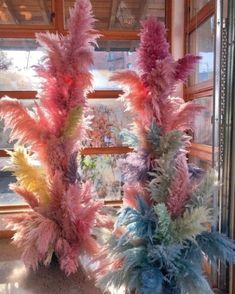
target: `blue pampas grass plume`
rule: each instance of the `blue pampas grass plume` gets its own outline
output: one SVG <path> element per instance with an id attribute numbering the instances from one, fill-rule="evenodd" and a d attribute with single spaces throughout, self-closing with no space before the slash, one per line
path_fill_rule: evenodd
<path id="1" fill-rule="evenodd" d="M 182 294 L 188 294 L 186 293 L 195 294 L 213 294 L 213 292 L 208 282 L 204 276 L 202 271 L 201 264 L 201 259 L 198 260 L 186 259 L 182 257 L 176 261 L 176 265 L 178 269 L 178 271 L 175 276 L 176 283 L 176 287 L 180 289 Z"/>
<path id="2" fill-rule="evenodd" d="M 121 226 L 125 226 L 127 234 L 131 233 L 130 234 L 137 237 L 152 240 L 156 227 L 156 215 L 154 212 L 153 208 L 148 205 L 141 196 L 137 196 L 137 209 L 131 208 L 132 207 L 127 207 L 121 210 L 116 223 L 115 226 L 116 228 Z"/>
<path id="3" fill-rule="evenodd" d="M 217 232 L 209 232 L 205 231 L 196 237 L 196 240 L 198 245 L 201 249 L 208 257 L 214 265 L 218 258 L 219 258 L 221 262 L 225 263 L 227 262 L 233 264 L 235 263 L 235 251 L 234 253 L 235 246 L 234 242 L 231 240 L 226 236 Z"/>
<path id="4" fill-rule="evenodd" d="M 148 247 L 148 251 L 147 255 L 148 259 L 148 262 L 151 263 L 157 264 L 160 269 L 166 269 L 167 267 L 167 270 L 173 272 L 177 270 L 175 264 L 175 260 L 179 258 L 180 258 L 181 252 L 184 246 L 180 245 L 167 245 L 165 246 L 160 244 L 158 245 L 149 245 Z"/>
<path id="5" fill-rule="evenodd" d="M 158 268 L 149 265 L 141 269 L 141 272 L 140 277 L 142 286 L 140 289 L 140 293 L 145 294 L 161 294 L 162 292 L 163 276 L 160 270 Z"/>

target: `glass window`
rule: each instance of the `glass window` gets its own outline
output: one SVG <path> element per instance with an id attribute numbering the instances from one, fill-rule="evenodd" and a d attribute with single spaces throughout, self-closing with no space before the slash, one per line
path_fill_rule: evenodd
<path id="1" fill-rule="evenodd" d="M 189 156 L 189 163 L 194 164 L 199 167 L 205 170 L 208 170 L 212 168 L 211 162 L 206 161 L 202 160 L 197 157 L 193 156 Z"/>
<path id="2" fill-rule="evenodd" d="M 89 99 L 89 109 L 88 114 L 92 116 L 91 124 L 92 128 L 88 132 L 88 138 L 90 138 L 90 142 L 84 142 L 86 147 L 97 147 L 118 146 L 122 146 L 122 136 L 121 132 L 125 129 L 129 129 L 131 122 L 131 116 L 129 112 L 124 110 L 125 108 L 122 102 L 116 99 Z"/>
<path id="3" fill-rule="evenodd" d="M 117 99 L 88 99 L 89 107 L 87 115 L 91 116 L 91 124 L 92 128 L 88 132 L 88 138 L 90 138 L 90 141 L 83 142 L 85 147 L 98 147 L 119 146 L 123 146 L 122 139 L 122 134 L 121 132 L 125 129 L 129 129 L 132 122 L 130 113 L 126 111 L 123 103 Z M 0 149 L 9 149 L 13 148 L 14 142 L 9 143 L 9 136 L 10 130 L 3 131 L 4 129 L 4 122 L 2 119 L 0 122 Z M 30 109 L 34 106 L 34 100 L 26 99 L 24 100 L 19 100 Z"/>
<path id="4" fill-rule="evenodd" d="M 90 180 L 93 186 L 93 192 L 94 198 L 108 200 L 106 199 L 118 200 L 122 198 L 122 187 L 123 183 L 121 171 L 117 165 L 119 159 L 125 158 L 126 154 L 119 155 L 115 155 L 117 154 L 111 155 L 82 155 L 80 159 L 80 173 L 85 179 Z"/>
<path id="5" fill-rule="evenodd" d="M 44 54 L 42 48 L 38 47 L 38 45 L 35 40 L 31 39 L 0 39 L 0 90 L 3 91 L 22 91 L 27 91 L 33 90 L 38 88 L 39 79 L 36 74 L 32 67 L 39 63 Z"/>
<path id="6" fill-rule="evenodd" d="M 211 0 L 190 0 L 190 17 L 194 17 L 192 16 L 196 15 L 197 12 Z"/>
<path id="7" fill-rule="evenodd" d="M 0 39 L 0 91 L 26 91 L 37 90 L 39 87 L 40 79 L 36 74 L 33 68 L 33 66 L 40 63 L 44 55 L 43 48 L 39 47 L 35 40 L 29 39 Z M 134 69 L 137 67 L 136 62 L 136 52 L 134 51 L 138 45 L 138 41 L 99 41 L 99 47 L 96 49 L 94 57 L 94 65 L 90 68 L 94 76 L 93 81 L 94 89 L 119 89 L 118 84 L 111 83 L 109 79 L 111 75 L 115 70 L 119 70 L 131 68 Z"/>
<path id="8" fill-rule="evenodd" d="M 211 96 L 209 97 L 205 97 L 194 100 L 194 104 L 200 105 L 204 107 L 204 109 L 201 113 L 197 115 L 194 121 L 193 140 L 196 143 L 210 145 L 212 145 L 212 124 L 213 104 L 213 97 Z"/>
<path id="9" fill-rule="evenodd" d="M 79 172 L 82 177 L 82 179 L 91 181 L 93 187 L 92 189 L 93 197 L 97 199 L 114 200 L 120 200 L 122 197 L 122 187 L 123 183 L 121 171 L 117 165 L 119 159 L 125 158 L 125 154 L 118 155 L 114 154 L 115 155 L 104 154 L 106 155 L 82 155 L 78 158 L 79 162 Z M 14 193 L 11 192 L 8 186 L 11 183 L 17 182 L 15 178 L 9 171 L 2 171 L 3 167 L 9 164 L 9 158 L 0 158 L 0 185 L 1 189 L 0 198 L 0 205 L 12 205 L 23 204 L 25 203 L 22 197 L 18 196 Z"/>
<path id="10" fill-rule="evenodd" d="M 95 55 L 94 64 L 92 68 L 92 72 L 94 76 L 94 88 L 98 90 L 101 89 L 120 89 L 120 86 L 116 83 L 110 82 L 109 80 L 114 71 L 119 70 L 132 69 L 137 69 L 136 54 L 135 48 L 136 49 L 139 43 L 138 41 L 127 41 L 98 41 L 99 48 L 96 48 Z"/>
<path id="11" fill-rule="evenodd" d="M 14 176 L 12 175 L 10 171 L 3 171 L 2 168 L 10 164 L 10 159 L 6 157 L 1 157 L 0 160 L 0 205 L 12 205 L 25 204 L 23 198 L 17 195 L 10 190 L 8 186 L 9 186 L 10 183 L 14 183 L 16 180 Z"/>
<path id="12" fill-rule="evenodd" d="M 103 0 L 92 0 L 91 2 L 93 10 L 94 15 L 97 20 L 96 24 L 96 28 L 100 30 L 129 30 L 131 31 L 139 29 L 140 21 L 150 15 L 156 16 L 160 21 L 165 21 L 165 0 L 151 0 L 147 1 L 133 0 L 123 0 L 119 1 Z M 65 22 L 66 23 L 69 13 L 69 8 L 73 6 L 75 0 L 64 0 Z"/>
<path id="13" fill-rule="evenodd" d="M 189 81 L 190 86 L 205 81 L 209 80 L 213 78 L 214 48 L 214 16 L 210 18 L 189 35 L 189 52 L 196 55 L 200 55 L 201 59 L 196 67 L 196 71 L 190 76 Z"/>
<path id="14" fill-rule="evenodd" d="M 16 0 L 6 1 L 2 0 L 0 3 L 0 24 L 26 25 L 50 25 L 52 21 L 52 1 L 50 0 L 37 1 L 21 0 Z"/>

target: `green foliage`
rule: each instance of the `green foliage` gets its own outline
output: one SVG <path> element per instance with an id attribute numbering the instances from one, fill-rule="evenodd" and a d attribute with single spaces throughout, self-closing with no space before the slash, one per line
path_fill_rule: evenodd
<path id="1" fill-rule="evenodd" d="M 88 156 L 82 156 L 81 159 L 81 164 L 83 169 L 92 169 L 96 168 L 96 163 L 95 158 L 94 160 L 91 156 L 87 155 Z"/>
<path id="2" fill-rule="evenodd" d="M 160 136 L 160 129 L 154 123 L 150 129 L 150 132 L 148 136 L 149 139 L 155 147 L 155 151 L 158 153 L 159 157 L 155 162 L 156 167 L 154 168 L 153 172 L 149 172 L 149 174 L 152 178 L 149 183 L 148 186 L 152 198 L 157 202 L 165 202 L 169 194 L 169 187 L 174 177 L 175 171 L 175 156 L 178 151 L 183 147 L 184 143 L 182 139 L 183 133 L 180 131 L 176 130 L 169 132 L 163 136 Z"/>
<path id="3" fill-rule="evenodd" d="M 172 220 L 170 215 L 165 204 L 161 202 L 161 204 L 156 205 L 154 209 L 158 217 L 158 225 L 156 229 L 156 239 L 162 243 L 166 245 L 171 244 L 181 244 L 187 240 L 195 241 L 195 237 L 199 234 L 206 230 L 207 230 L 206 225 L 212 222 L 212 217 L 211 210 L 205 207 L 200 207 L 190 210 L 186 210 L 182 216 L 180 216 L 174 220 Z"/>
<path id="4" fill-rule="evenodd" d="M 210 203 L 212 199 L 212 196 L 215 191 L 217 186 L 216 177 L 215 171 L 211 169 L 211 170 L 207 172 L 207 174 L 202 181 L 196 188 L 193 192 L 191 196 L 191 199 L 187 206 L 189 207 L 210 206 Z"/>
<path id="5" fill-rule="evenodd" d="M 183 132 L 182 132 L 178 130 L 174 130 L 172 131 L 167 133 L 163 136 L 160 139 L 160 148 L 161 154 L 168 154 L 168 158 L 170 159 L 171 158 L 184 146 L 184 142 L 182 140 L 183 136 Z"/>
<path id="6" fill-rule="evenodd" d="M 169 244 L 173 243 L 174 239 L 172 233 L 172 228 L 173 222 L 172 222 L 170 214 L 169 214 L 166 206 L 164 203 L 160 203 L 154 207 L 154 209 L 158 217 L 158 225 L 156 231 L 156 238 L 164 244 Z"/>
<path id="7" fill-rule="evenodd" d="M 78 107 L 73 108 L 70 112 L 68 116 L 67 121 L 65 123 L 64 131 L 64 135 L 67 137 L 71 137 L 73 136 L 76 129 L 80 120 L 81 120 L 83 112 L 83 108 L 80 106 L 76 106 Z"/>
<path id="8" fill-rule="evenodd" d="M 205 207 L 202 206 L 191 210 L 186 210 L 183 215 L 182 217 L 178 217 L 174 222 L 172 226 L 172 230 L 174 235 L 175 241 L 181 243 L 186 240 L 194 240 L 196 236 L 197 235 L 206 230 L 207 230 L 206 225 L 206 224 L 214 222 L 213 221 L 212 214 L 211 210 Z"/>
<path id="9" fill-rule="evenodd" d="M 127 130 L 129 129 L 124 129 L 118 134 L 120 138 L 120 139 L 123 143 L 123 144 L 131 147 L 135 149 L 139 146 L 139 141 L 138 136 L 132 131 Z M 114 128 L 113 129 L 114 131 Z"/>
<path id="10" fill-rule="evenodd" d="M 159 160 L 156 160 L 156 167 L 155 167 L 153 172 L 149 172 L 149 174 L 152 178 L 150 182 L 148 184 L 148 188 L 151 194 L 151 196 L 157 203 L 160 202 L 165 202 L 168 196 L 169 192 L 169 187 L 175 173 L 174 165 L 174 161 L 173 160 L 169 161 L 167 158 L 167 155 L 164 154 Z"/>
<path id="11" fill-rule="evenodd" d="M 184 133 L 178 130 L 174 130 L 167 133 L 163 135 L 161 135 L 161 130 L 157 125 L 155 121 L 151 124 L 151 126 L 147 135 L 147 139 L 154 148 L 155 151 L 159 157 L 164 156 L 165 158 L 166 159 L 171 160 L 175 155 L 184 145 L 183 139 Z"/>
<path id="12" fill-rule="evenodd" d="M 157 152 L 159 152 L 160 146 L 160 140 L 161 130 L 157 125 L 155 121 L 151 124 L 148 134 L 147 132 L 147 139 L 150 143 L 151 144 L 152 144 Z"/>

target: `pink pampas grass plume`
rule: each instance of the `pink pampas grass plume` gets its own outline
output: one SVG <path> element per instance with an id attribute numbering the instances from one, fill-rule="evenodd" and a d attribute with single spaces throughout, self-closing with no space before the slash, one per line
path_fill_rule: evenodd
<path id="1" fill-rule="evenodd" d="M 140 46 L 138 50 L 139 62 L 140 69 L 145 73 L 148 73 L 156 67 L 156 61 L 165 59 L 169 54 L 169 45 L 166 40 L 165 35 L 166 37 L 166 30 L 163 23 L 157 22 L 155 17 L 148 17 L 146 21 L 142 21 L 142 27 L 140 35 L 140 39 L 141 41 Z"/>
<path id="2" fill-rule="evenodd" d="M 167 206 L 172 216 L 172 217 L 176 217 L 181 213 L 182 213 L 186 203 L 190 197 L 189 192 L 189 175 L 187 162 L 186 157 L 184 153 L 182 153 L 176 158 L 175 163 L 175 175 L 173 181 L 170 186 L 169 189 L 169 194 L 167 200 Z"/>
<path id="3" fill-rule="evenodd" d="M 77 154 L 84 136 L 87 122 L 84 118 L 84 111 L 87 107 L 87 93 L 91 90 L 92 78 L 89 69 L 93 62 L 93 47 L 96 43 L 97 33 L 93 30 L 94 19 L 91 12 L 91 3 L 87 0 L 78 0 L 70 14 L 70 20 L 68 24 L 68 34 L 64 36 L 47 33 L 37 34 L 37 40 L 46 50 L 45 58 L 40 65 L 36 67 L 37 74 L 43 78 L 40 91 L 38 95 L 39 101 L 31 112 L 16 100 L 10 99 L 0 99 L 0 118 L 5 120 L 5 127 L 11 129 L 11 140 L 16 140 L 19 145 L 23 145 L 11 153 L 13 171 L 16 175 L 17 182 L 10 188 L 25 199 L 33 211 L 11 218 L 9 225 L 17 232 L 14 236 L 14 243 L 23 249 L 22 257 L 27 267 L 35 270 L 40 264 L 49 265 L 53 254 L 58 258 L 61 269 L 68 275 L 75 272 L 80 265 L 80 259 L 84 256 L 88 256 L 92 260 L 99 250 L 99 245 L 92 235 L 93 229 L 96 225 L 111 225 L 107 220 L 102 222 L 100 212 L 103 202 L 93 201 L 91 193 L 91 184 L 87 182 L 83 183 L 78 172 Z"/>

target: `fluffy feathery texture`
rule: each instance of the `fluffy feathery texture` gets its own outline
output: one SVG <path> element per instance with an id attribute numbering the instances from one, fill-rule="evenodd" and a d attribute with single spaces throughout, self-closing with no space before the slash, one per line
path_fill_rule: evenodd
<path id="1" fill-rule="evenodd" d="M 23 248 L 23 260 L 27 266 L 36 269 L 40 263 L 48 265 L 54 253 L 59 260 L 61 268 L 67 275 L 76 271 L 80 263 L 80 257 L 87 254 L 90 258 L 98 252 L 99 246 L 92 236 L 92 228 L 97 225 L 96 218 L 100 219 L 98 223 L 104 225 L 108 220 L 101 221 L 102 217 L 99 213 L 102 205 L 98 202 L 94 202 L 91 196 L 91 187 L 89 182 L 83 183 L 78 173 L 77 153 L 86 127 L 83 113 L 87 105 L 86 96 L 92 85 L 92 79 L 89 69 L 93 61 L 93 46 L 96 42 L 97 33 L 93 29 L 94 19 L 91 14 L 91 3 L 87 0 L 78 0 L 70 14 L 70 20 L 68 24 L 69 33 L 65 36 L 61 36 L 49 33 L 43 34 L 37 34 L 37 40 L 46 50 L 46 55 L 42 63 L 36 67 L 36 71 L 43 81 L 38 95 L 39 103 L 35 102 L 35 106 L 31 112 L 16 100 L 7 98 L 0 99 L 0 118 L 5 119 L 5 128 L 11 129 L 10 140 L 17 140 L 18 146 L 10 153 L 12 161 L 11 168 L 17 179 L 17 183 L 11 185 L 12 190 L 22 196 L 32 208 L 32 212 L 11 218 L 10 225 L 15 230 L 14 243 L 18 246 Z"/>
<path id="2" fill-rule="evenodd" d="M 112 78 L 125 86 L 123 98 L 135 118 L 136 128 L 136 133 L 132 135 L 135 143 L 135 152 L 119 163 L 124 173 L 124 205 L 119 214 L 112 236 L 102 254 L 102 259 L 106 258 L 106 262 L 100 264 L 100 269 L 96 270 L 98 283 L 102 288 L 107 289 L 112 286 L 117 289 L 123 287 L 128 293 L 133 290 L 137 294 L 148 294 L 213 293 L 203 273 L 203 266 L 205 254 L 211 262 L 216 263 L 218 258 L 223 262 L 234 263 L 235 254 L 233 242 L 221 234 L 209 230 L 213 225 L 214 220 L 211 199 L 216 185 L 213 171 L 206 174 L 201 169 L 187 163 L 187 149 L 190 145 L 190 139 L 184 132 L 192 128 L 194 117 L 202 109 L 191 102 L 186 103 L 180 98 L 170 97 L 177 82 L 184 82 L 199 58 L 190 54 L 177 61 L 173 61 L 165 36 L 165 27 L 150 16 L 143 24 L 140 47 L 138 51 L 138 61 L 140 75 L 133 71 L 117 72 Z"/>

